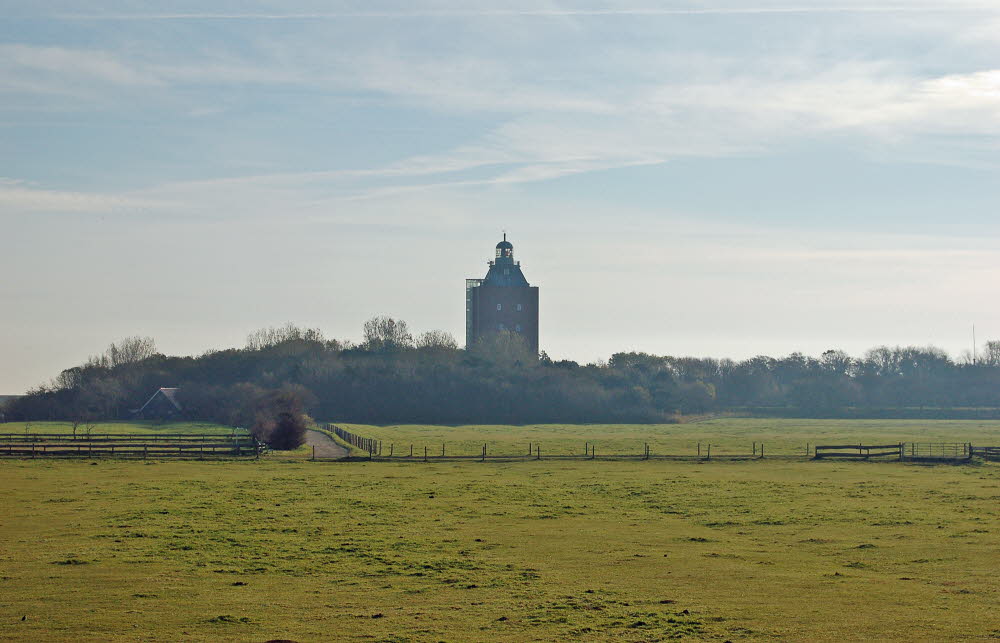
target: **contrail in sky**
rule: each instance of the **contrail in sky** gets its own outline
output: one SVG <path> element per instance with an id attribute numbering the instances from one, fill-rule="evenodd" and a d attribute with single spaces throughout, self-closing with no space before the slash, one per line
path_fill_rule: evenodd
<path id="1" fill-rule="evenodd" d="M 167 13 L 145 14 L 58 14 L 51 17 L 66 20 L 122 21 L 161 20 L 326 20 L 353 18 L 383 18 L 402 19 L 406 18 L 524 16 L 530 17 L 671 16 L 782 14 L 919 13 L 978 12 L 1000 12 L 1000 6 L 974 5 L 958 6 L 940 5 L 916 7 L 896 5 L 891 6 L 843 7 L 832 6 L 818 7 L 755 7 L 678 9 L 662 8 L 582 9 L 523 9 L 416 11 L 411 10 L 292 13 Z"/>

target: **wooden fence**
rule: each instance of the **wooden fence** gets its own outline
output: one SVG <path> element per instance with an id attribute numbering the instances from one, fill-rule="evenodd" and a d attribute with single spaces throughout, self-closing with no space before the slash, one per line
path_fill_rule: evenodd
<path id="1" fill-rule="evenodd" d="M 765 445 L 754 441 L 744 453 L 721 452 L 708 443 L 698 443 L 690 454 L 669 454 L 655 453 L 647 442 L 640 451 L 629 453 L 598 452 L 597 445 L 591 442 L 584 442 L 582 452 L 570 453 L 546 452 L 540 443 L 526 443 L 526 450 L 519 453 L 499 453 L 491 451 L 488 443 L 484 443 L 473 453 L 459 453 L 444 443 L 432 445 L 405 443 L 398 447 L 393 443 L 385 443 L 379 439 L 360 436 L 333 424 L 327 424 L 322 428 L 366 453 L 363 459 L 389 461 L 472 460 L 484 461 L 549 460 L 707 460 L 719 459 L 726 460 L 743 460 L 762 459 L 765 455 Z M 810 447 L 806 444 L 802 455 L 790 455 L 770 456 L 779 459 L 802 459 L 808 455 Z"/>
<path id="2" fill-rule="evenodd" d="M 982 458 L 989 461 L 1000 461 L 1000 447 L 991 447 L 987 446 L 981 447 L 970 446 L 971 455 Z"/>
<path id="3" fill-rule="evenodd" d="M 971 460 L 973 455 L 973 446 L 969 443 L 907 443 L 901 451 L 901 460 L 920 462 L 967 462 Z"/>
<path id="4" fill-rule="evenodd" d="M 17 457 L 128 457 L 137 458 L 160 457 L 205 458 L 234 457 L 257 457 L 264 448 L 254 437 L 244 433 L 224 434 L 92 434 L 26 433 L 0 434 L 0 456 Z"/>
<path id="5" fill-rule="evenodd" d="M 969 443 L 934 443 L 910 442 L 886 445 L 865 445 L 861 444 L 843 445 L 816 445 L 815 450 L 815 458 L 850 458 L 859 459 L 882 458 L 894 458 L 900 461 L 913 462 L 970 462 L 975 455 L 986 460 L 1000 460 L 1000 447 L 975 447 Z"/>
<path id="6" fill-rule="evenodd" d="M 843 458 L 864 459 L 890 457 L 901 459 L 904 447 L 903 443 L 884 445 L 864 445 L 859 443 L 851 445 L 816 445 L 814 459 L 833 458 Z"/>
<path id="7" fill-rule="evenodd" d="M 387 461 L 472 460 L 476 461 L 563 460 L 671 460 L 679 461 L 740 460 L 765 459 L 764 443 L 753 442 L 745 453 L 734 452 L 730 446 L 724 453 L 709 443 L 697 443 L 691 453 L 681 454 L 655 453 L 647 442 L 640 451 L 629 453 L 601 452 L 593 442 L 584 442 L 582 451 L 574 453 L 546 452 L 540 443 L 527 443 L 525 450 L 519 453 L 502 453 L 491 451 L 489 443 L 484 443 L 474 452 L 460 452 L 444 443 L 433 445 L 406 443 L 400 445 L 358 435 L 332 424 L 328 424 L 323 428 L 368 454 L 361 459 Z M 914 461 L 969 461 L 973 455 L 989 460 L 1000 461 L 1000 447 L 975 447 L 968 443 L 902 443 L 874 444 L 805 445 L 800 454 L 769 454 L 766 458 L 776 460 L 794 460 L 838 458 L 848 459 Z"/>
<path id="8" fill-rule="evenodd" d="M 333 433 L 349 444 L 354 446 L 372 455 L 381 452 L 381 441 L 356 435 L 332 424 L 325 424 L 324 429 Z"/>

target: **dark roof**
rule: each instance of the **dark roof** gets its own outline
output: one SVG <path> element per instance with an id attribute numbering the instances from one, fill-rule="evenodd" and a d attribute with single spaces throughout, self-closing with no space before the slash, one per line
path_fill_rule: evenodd
<path id="1" fill-rule="evenodd" d="M 504 287 L 527 287 L 529 284 L 523 274 L 519 265 L 514 263 L 491 263 L 487 274 L 482 284 L 483 286 Z"/>
<path id="2" fill-rule="evenodd" d="M 499 242 L 496 246 L 497 249 L 513 249 L 513 245 L 509 242 L 505 240 Z"/>
<path id="3" fill-rule="evenodd" d="M 149 404 L 155 400 L 158 395 L 161 395 L 169 401 L 174 406 L 177 411 L 181 411 L 181 407 L 176 397 L 178 388 L 159 388 L 150 398 L 136 413 L 142 413 Z"/>

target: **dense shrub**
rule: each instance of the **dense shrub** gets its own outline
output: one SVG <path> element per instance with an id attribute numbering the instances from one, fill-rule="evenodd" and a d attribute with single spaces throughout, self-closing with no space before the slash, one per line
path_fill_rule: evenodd
<path id="1" fill-rule="evenodd" d="M 366 326 L 366 341 L 360 347 L 324 338 L 320 332 L 290 326 L 253 333 L 246 348 L 207 352 L 199 357 L 171 357 L 149 353 L 150 342 L 129 340 L 145 350 L 128 359 L 93 358 L 82 366 L 67 369 L 51 382 L 8 404 L 7 419 L 56 419 L 85 420 L 127 418 L 159 387 L 177 386 L 185 416 L 245 427 L 270 435 L 281 427 L 293 437 L 280 439 L 281 444 L 296 444 L 297 425 L 305 413 L 327 420 L 367 423 L 495 423 L 670 422 L 676 415 L 765 407 L 783 415 L 849 417 L 907 415 L 934 411 L 936 418 L 948 415 L 939 409 L 1000 408 L 1000 343 L 977 363 L 954 361 L 937 349 L 878 347 L 859 359 L 834 350 L 815 358 L 796 353 L 782 358 L 760 356 L 738 362 L 726 359 L 670 357 L 636 352 L 614 354 L 607 363 L 585 364 L 530 355 L 511 337 L 500 336 L 464 351 L 445 332 L 424 333 L 415 343 L 404 323 L 378 317 Z M 273 406 L 262 416 L 262 399 Z M 282 394 L 296 397 L 294 405 Z"/>
<path id="2" fill-rule="evenodd" d="M 293 390 L 285 389 L 266 393 L 257 400 L 255 418 L 250 431 L 256 438 L 276 450 L 292 450 L 304 444 L 306 439 L 307 421 L 302 409 L 301 396 Z"/>

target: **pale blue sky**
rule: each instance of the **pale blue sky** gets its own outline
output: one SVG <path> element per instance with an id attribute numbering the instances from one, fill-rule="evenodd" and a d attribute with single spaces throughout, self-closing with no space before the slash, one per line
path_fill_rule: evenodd
<path id="1" fill-rule="evenodd" d="M 19 393 L 129 334 L 153 335 L 162 351 L 176 355 L 241 344 L 249 330 L 288 321 L 321 328 L 330 336 L 358 340 L 363 320 L 376 313 L 405 318 L 415 330 L 444 329 L 463 339 L 463 278 L 481 276 L 502 229 L 507 229 L 530 282 L 541 287 L 541 346 L 552 355 L 588 361 L 622 350 L 739 357 L 841 348 L 856 354 L 877 343 L 935 344 L 956 355 L 969 347 L 973 322 L 981 339 L 1000 337 L 1000 223 L 1000 5 L 996 2 L 648 2 L 105 2 L 0 2 L 0 393 Z"/>

